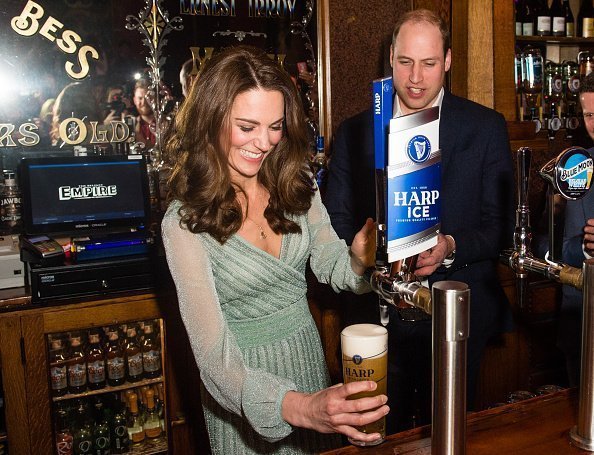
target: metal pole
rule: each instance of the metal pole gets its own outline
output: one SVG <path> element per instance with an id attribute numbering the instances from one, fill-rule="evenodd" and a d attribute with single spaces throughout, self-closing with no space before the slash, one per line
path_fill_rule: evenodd
<path id="1" fill-rule="evenodd" d="M 466 284 L 454 281 L 442 281 L 434 284 L 432 290 L 433 312 L 433 403 L 432 426 L 432 455 L 465 455 L 466 419 L 466 371 L 467 341 L 469 330 L 470 290 Z"/>
<path id="2" fill-rule="evenodd" d="M 584 279 L 583 286 L 582 340 L 581 361 L 581 370 L 579 390 L 579 409 L 577 425 L 570 432 L 570 436 L 572 443 L 581 449 L 590 451 L 594 451 L 594 259 L 588 259 L 584 261 L 583 270 Z"/>

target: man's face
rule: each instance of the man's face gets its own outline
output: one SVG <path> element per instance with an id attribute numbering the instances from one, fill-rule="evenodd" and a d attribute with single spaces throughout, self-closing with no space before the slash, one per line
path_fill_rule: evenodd
<path id="1" fill-rule="evenodd" d="M 152 109 L 146 97 L 146 89 L 142 88 L 136 88 L 134 95 L 133 101 L 139 114 L 142 115 L 149 115 L 152 113 Z"/>
<path id="2" fill-rule="evenodd" d="M 585 92 L 580 94 L 580 103 L 582 108 L 584 119 L 584 124 L 588 134 L 594 141 L 594 92 Z"/>
<path id="3" fill-rule="evenodd" d="M 394 44 L 390 50 L 390 58 L 393 71 L 393 81 L 400 103 L 400 107 L 403 114 L 409 114 L 432 106 L 444 84 L 445 74 L 450 68 L 451 60 L 451 53 L 449 49 L 444 57 L 443 48 L 443 39 L 438 27 L 426 22 L 415 23 L 407 22 L 401 27 Z"/>

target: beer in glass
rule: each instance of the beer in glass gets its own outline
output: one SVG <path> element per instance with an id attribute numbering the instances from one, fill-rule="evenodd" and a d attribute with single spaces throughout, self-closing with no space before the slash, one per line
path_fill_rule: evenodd
<path id="1" fill-rule="evenodd" d="M 371 380 L 377 383 L 377 390 L 350 395 L 349 399 L 355 399 L 374 396 L 387 393 L 387 366 L 388 336 L 386 328 L 375 324 L 355 324 L 345 328 L 341 333 L 342 362 L 344 383 Z M 378 439 L 370 442 L 348 439 L 352 444 L 360 446 L 371 446 L 379 444 L 385 439 L 385 416 L 377 421 L 358 428 L 366 434 L 377 433 L 381 435 Z"/>

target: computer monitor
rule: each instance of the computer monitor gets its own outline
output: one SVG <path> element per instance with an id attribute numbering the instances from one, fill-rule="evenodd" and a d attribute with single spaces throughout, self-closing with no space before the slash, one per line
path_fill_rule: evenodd
<path id="1" fill-rule="evenodd" d="M 145 159 L 139 155 L 129 156 L 95 156 L 73 157 L 24 158 L 19 165 L 19 180 L 22 193 L 22 204 L 24 229 L 26 234 L 49 234 L 105 233 L 138 230 L 145 229 L 149 222 L 150 208 L 147 169 Z"/>

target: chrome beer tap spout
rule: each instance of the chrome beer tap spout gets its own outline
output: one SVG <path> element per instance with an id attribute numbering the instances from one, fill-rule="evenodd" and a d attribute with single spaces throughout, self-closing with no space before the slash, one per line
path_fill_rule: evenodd
<path id="1" fill-rule="evenodd" d="M 529 177 L 531 154 L 531 149 L 527 147 L 521 147 L 517 154 L 517 178 L 518 206 L 516 212 L 516 222 L 513 241 L 513 248 L 505 250 L 500 255 L 501 261 L 515 271 L 518 279 L 518 297 L 520 308 L 525 308 L 527 297 L 527 280 L 528 272 L 535 272 L 551 280 L 574 287 L 581 290 L 583 285 L 583 274 L 582 270 L 557 261 L 547 260 L 534 257 L 531 250 L 531 243 L 532 235 L 530 223 L 530 213 L 528 201 Z M 584 196 L 589 189 L 592 172 L 592 160 L 589 154 L 585 149 L 578 147 L 570 147 L 562 152 L 558 157 L 545 164 L 539 174 L 551 185 L 555 192 L 567 199 L 574 200 Z M 583 174 L 588 176 L 585 183 L 579 177 Z"/>

